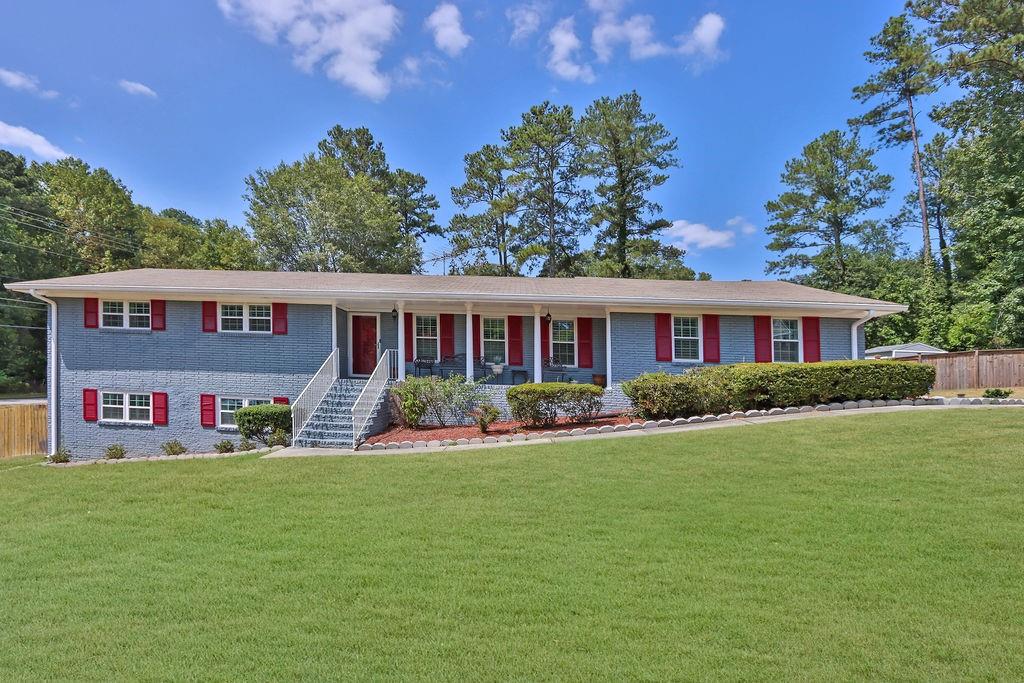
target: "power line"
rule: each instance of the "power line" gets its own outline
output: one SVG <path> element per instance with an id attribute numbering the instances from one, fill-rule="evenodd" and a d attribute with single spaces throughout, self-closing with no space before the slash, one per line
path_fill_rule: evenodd
<path id="1" fill-rule="evenodd" d="M 57 256 L 70 259 L 78 259 L 90 264 L 97 268 L 102 267 L 90 259 L 88 259 L 79 255 L 73 255 L 65 253 L 52 251 L 44 248 L 31 245 L 23 244 L 9 240 L 0 239 L 0 241 L 17 247 L 27 248 Z"/>
<path id="2" fill-rule="evenodd" d="M 0 297 L 0 302 L 7 300 L 15 301 L 20 304 L 36 306 L 46 308 L 47 304 L 35 301 L 31 301 L 14 299 L 8 299 L 4 297 Z M 16 292 L 9 290 L 1 290 L 7 292 L 11 294 L 22 295 L 28 295 L 21 292 Z"/>
<path id="3" fill-rule="evenodd" d="M 33 311 L 42 313 L 43 309 L 33 306 L 26 305 L 22 305 L 19 303 L 10 303 L 9 300 L 0 299 L 0 306 L 5 306 L 15 308 L 20 308 Z M 23 302 L 27 304 L 31 302 Z"/>
<path id="4" fill-rule="evenodd" d="M 16 224 L 26 228 L 33 228 L 43 230 L 61 236 L 67 236 L 67 230 L 75 230 L 69 226 L 63 229 L 33 223 L 27 221 L 39 219 L 28 219 L 13 215 L 9 213 L 4 217 Z M 99 235 L 93 235 L 88 238 L 109 249 L 118 250 L 133 250 L 135 247 L 125 242 L 117 241 L 116 238 Z M 0 211 L 7 211 L 4 206 L 0 206 Z"/>
<path id="5" fill-rule="evenodd" d="M 24 329 L 39 330 L 46 330 L 46 327 L 36 326 L 14 325 L 4 324 L 0 324 L 0 328 Z"/>

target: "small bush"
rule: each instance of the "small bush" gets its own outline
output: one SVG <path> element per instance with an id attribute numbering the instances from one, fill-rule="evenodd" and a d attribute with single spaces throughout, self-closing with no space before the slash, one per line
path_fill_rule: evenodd
<path id="1" fill-rule="evenodd" d="M 279 429 L 271 433 L 267 440 L 267 445 L 271 447 L 278 446 L 284 446 L 286 447 L 290 445 L 290 440 L 289 433 Z"/>
<path id="2" fill-rule="evenodd" d="M 187 452 L 187 448 L 178 440 L 172 440 L 162 444 L 161 448 L 165 455 L 171 456 L 183 454 Z"/>
<path id="3" fill-rule="evenodd" d="M 52 463 L 68 463 L 71 459 L 71 452 L 65 447 L 60 445 L 48 459 Z"/>
<path id="4" fill-rule="evenodd" d="M 257 444 L 249 439 L 244 438 L 240 440 L 239 447 L 238 451 L 248 451 L 257 449 Z"/>
<path id="5" fill-rule="evenodd" d="M 462 424 L 475 406 L 484 398 L 478 383 L 468 383 L 461 375 L 453 375 L 446 379 L 431 377 L 411 377 L 394 386 L 391 391 L 394 396 L 403 422 L 412 428 L 420 427 L 428 417 L 435 424 L 442 427 L 454 424 Z"/>
<path id="6" fill-rule="evenodd" d="M 600 411 L 604 390 L 597 385 L 553 382 L 544 383 L 524 384 L 509 388 L 507 395 L 512 417 L 531 426 L 553 425 L 557 420 L 557 416 L 561 412 L 575 422 L 585 422 L 593 420 Z"/>
<path id="7" fill-rule="evenodd" d="M 836 361 L 805 364 L 742 364 L 698 369 L 683 375 L 647 374 L 622 384 L 623 390 L 630 399 L 638 416 L 648 419 L 672 418 L 734 410 L 762 409 L 857 400 L 883 400 L 913 398 L 926 394 L 934 382 L 935 368 L 924 364 L 896 361 Z"/>
<path id="8" fill-rule="evenodd" d="M 235 447 L 232 441 L 226 439 L 216 442 L 213 446 L 216 452 L 221 454 L 230 453 L 234 452 Z"/>
<path id="9" fill-rule="evenodd" d="M 487 433 L 489 428 L 500 416 L 500 411 L 497 407 L 490 403 L 483 403 L 476 409 L 472 413 L 476 420 L 478 427 L 482 433 Z"/>
<path id="10" fill-rule="evenodd" d="M 241 436 L 246 439 L 258 441 L 266 445 L 272 445 L 269 440 L 274 433 L 279 431 L 287 435 L 291 433 L 291 406 L 284 404 L 261 404 L 242 408 L 235 412 L 235 419 Z"/>
<path id="11" fill-rule="evenodd" d="M 1009 398 L 1014 393 L 1013 390 L 1000 388 L 989 388 L 984 390 L 983 395 L 984 398 L 997 399 L 1002 399 Z"/>
<path id="12" fill-rule="evenodd" d="M 126 455 L 126 450 L 124 446 L 118 443 L 116 443 L 108 446 L 105 452 L 105 458 L 114 460 L 123 459 Z"/>

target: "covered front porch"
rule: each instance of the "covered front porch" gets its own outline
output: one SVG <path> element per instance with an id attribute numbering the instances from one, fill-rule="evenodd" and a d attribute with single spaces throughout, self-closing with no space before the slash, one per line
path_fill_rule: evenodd
<path id="1" fill-rule="evenodd" d="M 608 310 L 597 306 L 536 305 L 483 303 L 425 302 L 338 301 L 333 308 L 341 377 L 368 377 L 386 350 L 395 350 L 398 359 L 397 378 L 401 380 L 408 376 L 462 376 L 470 380 L 501 386 L 547 381 L 567 381 L 607 385 L 611 373 Z"/>

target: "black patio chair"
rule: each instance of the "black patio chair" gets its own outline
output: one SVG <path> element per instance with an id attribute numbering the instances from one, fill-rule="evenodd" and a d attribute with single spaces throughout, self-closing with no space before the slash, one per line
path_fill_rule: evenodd
<path id="1" fill-rule="evenodd" d="M 543 361 L 544 370 L 553 375 L 557 378 L 551 381 L 561 382 L 565 382 L 567 377 L 566 370 L 567 370 L 566 366 L 556 361 L 552 358 L 545 358 Z M 544 379 L 542 374 L 542 380 Z"/>
<path id="2" fill-rule="evenodd" d="M 439 373 L 442 379 L 449 377 L 456 374 L 465 375 L 466 355 L 462 353 L 448 356 L 442 357 L 439 367 Z"/>
<path id="3" fill-rule="evenodd" d="M 429 357 L 418 357 L 413 360 L 414 370 L 414 374 L 420 377 L 425 370 L 430 376 L 433 376 L 436 363 L 436 359 Z"/>

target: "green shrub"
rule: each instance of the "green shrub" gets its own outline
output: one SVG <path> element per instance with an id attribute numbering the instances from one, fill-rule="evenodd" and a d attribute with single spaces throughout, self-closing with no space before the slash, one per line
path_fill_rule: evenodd
<path id="1" fill-rule="evenodd" d="M 556 423 L 559 412 L 563 413 L 574 422 L 585 422 L 593 420 L 600 411 L 604 390 L 597 385 L 553 382 L 518 385 L 509 389 L 507 395 L 511 414 L 514 419 L 532 426 L 551 425 Z"/>
<path id="2" fill-rule="evenodd" d="M 108 446 L 105 452 L 105 459 L 123 459 L 126 455 L 126 450 L 124 446 L 118 443 L 116 443 Z"/>
<path id="3" fill-rule="evenodd" d="M 490 403 L 483 403 L 475 409 L 472 413 L 476 420 L 478 427 L 482 433 L 487 433 L 489 428 L 500 416 L 500 411 L 497 407 Z"/>
<path id="4" fill-rule="evenodd" d="M 835 361 L 831 362 L 800 364 L 764 363 L 701 368 L 682 375 L 648 374 L 622 384 L 623 390 L 630 399 L 638 416 L 648 419 L 670 418 L 734 410 L 762 409 L 857 400 L 896 400 L 924 395 L 934 383 L 935 371 L 931 365 L 897 361 Z"/>
<path id="5" fill-rule="evenodd" d="M 246 438 L 241 438 L 239 445 L 239 451 L 247 451 L 254 450 L 258 447 L 256 443 Z"/>
<path id="6" fill-rule="evenodd" d="M 64 446 L 60 446 L 55 451 L 48 459 L 50 463 L 68 463 L 71 459 L 71 452 Z"/>
<path id="7" fill-rule="evenodd" d="M 235 413 L 235 419 L 241 436 L 246 439 L 258 441 L 266 445 L 273 445 L 268 441 L 274 433 L 279 431 L 289 435 L 291 431 L 291 406 L 284 404 L 261 404 L 238 409 Z"/>
<path id="8" fill-rule="evenodd" d="M 462 424 L 475 406 L 483 399 L 484 395 L 478 383 L 468 383 L 461 375 L 453 375 L 446 379 L 434 377 L 411 377 L 397 384 L 390 390 L 393 394 L 403 422 L 410 427 L 419 427 L 428 418 L 435 424 L 443 427 L 453 424 Z"/>
<path id="9" fill-rule="evenodd" d="M 282 446 L 286 447 L 290 445 L 289 433 L 279 429 L 271 433 L 267 441 L 267 445 L 271 447 L 278 446 Z"/>
<path id="10" fill-rule="evenodd" d="M 213 446 L 216 452 L 221 454 L 230 453 L 234 452 L 234 445 L 232 441 L 225 439 L 215 443 Z"/>
<path id="11" fill-rule="evenodd" d="M 643 419 L 654 420 L 722 412 L 729 408 L 729 399 L 720 376 L 702 368 L 678 375 L 672 375 L 662 372 L 645 374 L 622 384 L 623 391 L 631 401 L 635 415 Z"/>
<path id="12" fill-rule="evenodd" d="M 1009 398 L 1014 393 L 1013 390 L 1000 388 L 989 388 L 984 390 L 983 395 L 984 398 L 997 399 L 1002 399 Z"/>
<path id="13" fill-rule="evenodd" d="M 172 440 L 162 444 L 161 447 L 165 455 L 171 456 L 183 454 L 187 452 L 187 448 L 178 440 Z"/>

